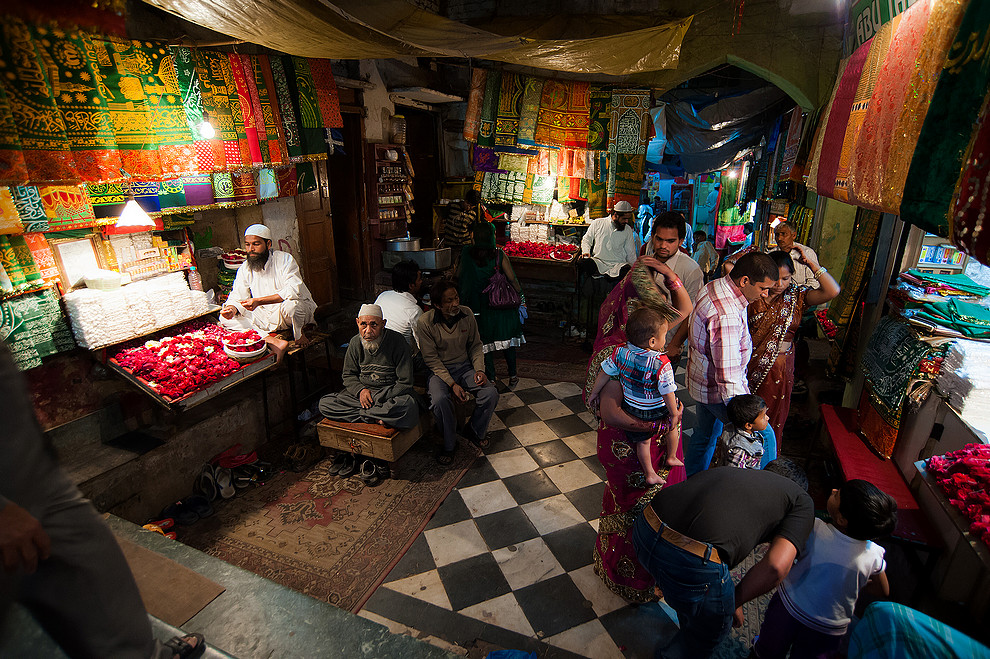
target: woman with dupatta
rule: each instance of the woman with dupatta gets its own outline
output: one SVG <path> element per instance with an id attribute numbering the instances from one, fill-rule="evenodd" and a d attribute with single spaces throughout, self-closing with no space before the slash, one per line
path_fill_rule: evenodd
<path id="1" fill-rule="evenodd" d="M 656 599 L 653 577 L 638 563 L 631 539 L 632 525 L 638 515 L 664 485 L 647 485 L 633 445 L 626 437 L 625 431 L 648 431 L 654 429 L 651 423 L 634 418 L 621 408 L 623 395 L 621 383 L 613 379 L 602 390 L 600 397 L 597 455 L 606 472 L 606 485 L 594 554 L 595 571 L 609 589 L 630 601 L 647 602 Z M 614 347 L 627 345 L 625 327 L 629 314 L 641 306 L 648 306 L 656 310 L 674 327 L 689 315 L 692 308 L 690 298 L 672 270 L 652 257 L 641 257 L 607 297 L 600 310 L 599 325 L 584 394 L 587 402 L 602 361 L 611 355 Z M 667 468 L 665 464 L 664 444 L 653 439 L 651 443 L 653 466 L 666 480 L 667 485 L 685 480 L 684 467 Z M 673 291 L 674 303 L 673 308 L 654 282 L 654 271 L 665 278 L 668 289 Z M 662 437 L 669 429 L 670 421 L 668 416 L 655 431 Z M 677 457 L 683 459 L 680 447 Z"/>
<path id="2" fill-rule="evenodd" d="M 801 255 L 798 261 L 808 267 L 820 284 L 818 290 L 792 284 L 791 280 L 795 267 L 792 259 L 787 252 L 775 251 L 768 254 L 779 266 L 779 279 L 766 298 L 759 298 L 748 306 L 749 325 L 753 346 L 752 356 L 747 368 L 750 391 L 763 399 L 768 406 L 767 414 L 778 441 L 778 452 L 784 425 L 789 413 L 794 376 L 795 351 L 794 336 L 806 310 L 828 302 L 836 297 L 840 291 L 838 283 L 818 262 L 813 253 L 802 246 L 794 245 Z"/>

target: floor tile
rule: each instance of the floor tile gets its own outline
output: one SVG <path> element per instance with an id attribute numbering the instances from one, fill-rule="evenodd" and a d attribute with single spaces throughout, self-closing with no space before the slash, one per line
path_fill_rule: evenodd
<path id="1" fill-rule="evenodd" d="M 460 613 L 491 625 L 516 632 L 528 636 L 535 636 L 533 629 L 520 606 L 511 592 L 490 600 L 462 609 Z"/>
<path id="2" fill-rule="evenodd" d="M 517 503 L 500 480 L 493 481 L 465 488 L 458 486 L 458 491 L 468 509 L 475 518 L 510 508 L 515 507 Z"/>
<path id="3" fill-rule="evenodd" d="M 522 390 L 526 390 L 542 386 L 537 380 L 530 378 L 520 378 L 518 384 L 512 389 L 517 392 Z"/>
<path id="4" fill-rule="evenodd" d="M 587 424 L 591 428 L 598 428 L 598 421 L 594 415 L 590 411 L 578 412 L 579 418 Z"/>
<path id="5" fill-rule="evenodd" d="M 597 455 L 597 432 L 593 431 L 589 431 L 574 436 L 563 438 L 562 441 L 569 446 L 576 455 L 583 458 Z"/>
<path id="6" fill-rule="evenodd" d="M 434 514 L 430 521 L 425 528 L 430 529 L 449 525 L 458 522 L 471 519 L 471 515 L 460 496 L 456 491 L 452 491 L 447 497 Z"/>
<path id="7" fill-rule="evenodd" d="M 544 420 L 566 416 L 572 414 L 571 410 L 565 405 L 558 400 L 554 399 L 532 404 L 528 407 L 535 412 L 540 418 Z"/>
<path id="8" fill-rule="evenodd" d="M 402 579 L 434 569 L 436 565 L 431 551 L 424 535 L 420 534 L 389 573 L 386 579 L 387 582 Z"/>
<path id="9" fill-rule="evenodd" d="M 496 415 L 500 417 L 504 424 L 510 429 L 516 426 L 536 422 L 540 420 L 536 413 L 524 406 L 505 410 L 497 411 Z"/>
<path id="10" fill-rule="evenodd" d="M 504 484 L 517 502 L 523 504 L 557 495 L 561 492 L 546 475 L 542 469 L 537 470 L 503 479 Z"/>
<path id="11" fill-rule="evenodd" d="M 628 602 L 608 589 L 599 576 L 595 574 L 593 563 L 581 568 L 569 571 L 569 575 L 587 600 L 591 602 L 596 615 L 600 617 L 627 606 Z"/>
<path id="12" fill-rule="evenodd" d="M 624 655 L 603 625 L 597 620 L 592 620 L 588 622 L 560 633 L 545 640 L 549 644 L 588 657 L 593 657 L 597 659 L 623 659 Z"/>
<path id="13" fill-rule="evenodd" d="M 489 422 L 488 433 L 500 431 L 504 431 L 506 427 L 504 422 L 502 420 L 497 414 L 493 414 Z"/>
<path id="14" fill-rule="evenodd" d="M 697 424 L 697 416 L 695 407 L 689 408 L 685 407 L 682 418 L 682 428 L 686 429 L 690 428 L 693 429 Z"/>
<path id="15" fill-rule="evenodd" d="M 502 572 L 492 554 L 486 553 L 438 568 L 438 572 L 447 592 L 452 609 L 456 611 L 494 598 L 512 592 Z"/>
<path id="16" fill-rule="evenodd" d="M 511 409 L 523 406 L 525 404 L 513 393 L 505 393 L 500 395 L 499 400 L 496 406 L 496 411 L 499 411 Z"/>
<path id="17" fill-rule="evenodd" d="M 545 422 L 556 434 L 557 436 L 563 438 L 587 432 L 592 428 L 585 421 L 575 414 L 568 416 L 549 420 Z"/>
<path id="18" fill-rule="evenodd" d="M 675 392 L 675 395 L 682 403 L 685 407 L 694 406 L 696 403 L 689 394 L 686 388 L 680 388 Z"/>
<path id="19" fill-rule="evenodd" d="M 516 390 L 515 395 L 522 401 L 528 405 L 551 400 L 555 400 L 554 396 L 544 388 L 541 386 L 522 391 Z"/>
<path id="20" fill-rule="evenodd" d="M 457 488 L 459 491 L 473 486 L 494 481 L 498 479 L 498 475 L 484 456 L 479 456 L 474 465 L 469 469 L 458 483 Z"/>
<path id="21" fill-rule="evenodd" d="M 602 479 L 596 474 L 581 460 L 573 460 L 573 461 L 545 468 L 547 475 L 562 492 L 568 492 L 600 483 Z"/>
<path id="22" fill-rule="evenodd" d="M 436 564 L 439 568 L 489 551 L 476 526 L 472 519 L 439 528 L 423 531 L 428 543 Z"/>
<path id="23" fill-rule="evenodd" d="M 525 448 L 518 448 L 487 456 L 489 461 L 501 479 L 532 471 L 540 467 L 533 459 Z"/>
<path id="24" fill-rule="evenodd" d="M 531 585 L 540 581 L 564 574 L 565 571 L 542 538 L 538 537 L 491 552 L 497 562 L 510 586 L 514 591 Z"/>
<path id="25" fill-rule="evenodd" d="M 556 439 L 551 441 L 533 445 L 527 447 L 527 449 L 540 466 L 544 468 L 575 460 L 578 457 L 562 440 Z"/>
<path id="26" fill-rule="evenodd" d="M 510 427 L 509 431 L 516 437 L 522 445 L 527 446 L 549 441 L 558 438 L 558 435 L 547 425 L 554 420 L 548 422 L 542 421 L 538 421 Z"/>
<path id="27" fill-rule="evenodd" d="M 392 590 L 449 610 L 452 608 L 446 592 L 440 578 L 438 571 L 434 569 L 429 571 L 386 584 L 386 587 Z"/>
<path id="28" fill-rule="evenodd" d="M 593 519 L 595 520 L 590 520 L 588 523 L 590 527 L 594 529 L 597 534 L 599 530 L 599 523 L 600 523 L 599 519 Z"/>
<path id="29" fill-rule="evenodd" d="M 559 399 L 562 399 L 574 396 L 578 396 L 583 392 L 580 386 L 571 382 L 559 382 L 553 384 L 545 385 L 545 389 Z"/>
<path id="30" fill-rule="evenodd" d="M 582 459 L 586 466 L 602 480 L 606 480 L 606 475 L 605 468 L 598 459 L 596 454 Z"/>
<path id="31" fill-rule="evenodd" d="M 588 411 L 588 408 L 581 395 L 577 395 L 561 399 L 561 402 L 575 413 L 579 413 Z"/>
<path id="32" fill-rule="evenodd" d="M 539 532 L 543 535 L 586 521 L 577 509 L 562 494 L 521 505 L 522 508 Z"/>
<path id="33" fill-rule="evenodd" d="M 486 455 L 523 447 L 513 434 L 508 429 L 504 429 L 489 433 L 489 438 L 491 441 L 491 446 L 485 450 Z"/>
<path id="34" fill-rule="evenodd" d="M 594 619 L 595 615 L 591 605 L 566 573 L 537 583 L 514 592 L 516 598 L 538 636 L 545 638 L 553 636 Z"/>
<path id="35" fill-rule="evenodd" d="M 582 514 L 588 520 L 595 519 L 601 515 L 603 499 L 605 488 L 605 482 L 600 482 L 572 491 L 566 492 L 565 495 L 568 499 Z"/>
<path id="36" fill-rule="evenodd" d="M 597 533 L 586 524 L 578 524 L 543 536 L 541 537 L 550 549 L 557 560 L 564 569 L 569 572 L 592 564 L 594 549 Z"/>
<path id="37" fill-rule="evenodd" d="M 539 533 L 522 509 L 514 507 L 499 512 L 477 518 L 475 521 L 482 536 L 491 550 L 499 549 L 537 537 Z"/>
<path id="38" fill-rule="evenodd" d="M 676 615 L 657 602 L 633 606 L 624 606 L 599 618 L 599 621 L 609 633 L 612 638 L 619 640 L 620 644 L 625 646 L 627 655 L 631 657 L 652 657 L 658 644 L 670 638 L 678 629 L 672 617 Z M 719 656 L 739 656 L 744 657 L 748 654 L 744 650 L 739 653 L 729 653 Z"/>

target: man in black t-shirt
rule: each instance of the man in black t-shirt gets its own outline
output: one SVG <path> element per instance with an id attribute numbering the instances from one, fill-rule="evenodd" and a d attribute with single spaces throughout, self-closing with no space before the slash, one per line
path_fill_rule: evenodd
<path id="1" fill-rule="evenodd" d="M 655 578 L 667 603 L 677 612 L 680 629 L 667 645 L 658 649 L 656 657 L 701 659 L 708 656 L 728 633 L 734 617 L 737 626 L 743 623 L 742 605 L 776 587 L 788 573 L 812 529 L 814 520 L 814 504 L 804 489 L 793 481 L 770 471 L 721 467 L 697 473 L 686 481 L 664 488 L 638 518 L 633 528 L 633 539 L 640 562 Z M 763 541 L 771 543 L 767 553 L 733 589 L 730 571 Z"/>

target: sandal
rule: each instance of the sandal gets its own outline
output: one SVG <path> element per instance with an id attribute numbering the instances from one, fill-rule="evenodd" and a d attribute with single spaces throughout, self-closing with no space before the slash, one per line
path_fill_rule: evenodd
<path id="1" fill-rule="evenodd" d="M 219 467 L 215 470 L 216 484 L 219 489 L 220 496 L 224 499 L 232 498 L 236 493 L 231 469 L 224 467 Z"/>
<path id="2" fill-rule="evenodd" d="M 180 659 L 196 659 L 202 656 L 205 651 L 206 647 L 204 636 L 198 633 L 193 633 L 181 637 L 177 636 L 170 639 L 162 645 L 163 647 L 173 652 L 173 657 L 177 657 Z M 187 639 L 194 639 L 197 643 L 194 645 L 190 644 Z"/>
<path id="3" fill-rule="evenodd" d="M 471 424 L 466 424 L 462 430 L 461 434 L 467 438 L 474 445 L 483 450 L 490 448 L 491 442 L 487 434 L 483 437 L 478 436 L 470 425 Z"/>
<path id="4" fill-rule="evenodd" d="M 437 455 L 437 462 L 442 466 L 448 466 L 452 464 L 454 458 L 455 450 L 448 451 L 444 450 L 440 450 Z"/>
<path id="5" fill-rule="evenodd" d="M 517 376 L 511 376 L 508 381 L 508 385 L 510 389 L 513 388 L 519 384 L 520 378 Z"/>
<path id="6" fill-rule="evenodd" d="M 232 470 L 233 484 L 237 489 L 243 489 L 248 487 L 253 484 L 258 484 L 261 471 L 254 465 L 243 465 Z"/>
<path id="7" fill-rule="evenodd" d="M 198 477 L 194 489 L 195 492 L 204 496 L 207 500 L 212 501 L 216 500 L 221 494 L 221 488 L 218 482 L 216 474 L 212 465 L 208 463 L 204 464 Z"/>
<path id="8" fill-rule="evenodd" d="M 361 465 L 360 471 L 358 475 L 361 480 L 369 487 L 374 487 L 381 483 L 382 479 L 379 467 L 373 460 L 367 458 Z"/>

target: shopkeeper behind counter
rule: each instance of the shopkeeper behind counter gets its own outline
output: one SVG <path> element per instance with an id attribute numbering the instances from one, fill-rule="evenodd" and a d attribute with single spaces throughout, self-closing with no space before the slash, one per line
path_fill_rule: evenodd
<path id="1" fill-rule="evenodd" d="M 315 303 L 309 290 L 302 280 L 298 265 L 292 255 L 286 252 L 271 249 L 272 242 L 270 229 L 263 224 L 253 224 L 245 232 L 245 247 L 247 258 L 238 269 L 230 294 L 221 312 L 222 317 L 229 319 L 243 313 L 256 330 L 263 336 L 280 361 L 290 343 L 273 333 L 291 328 L 295 342 L 300 348 L 310 344 L 303 331 L 306 326 L 314 324 Z"/>

